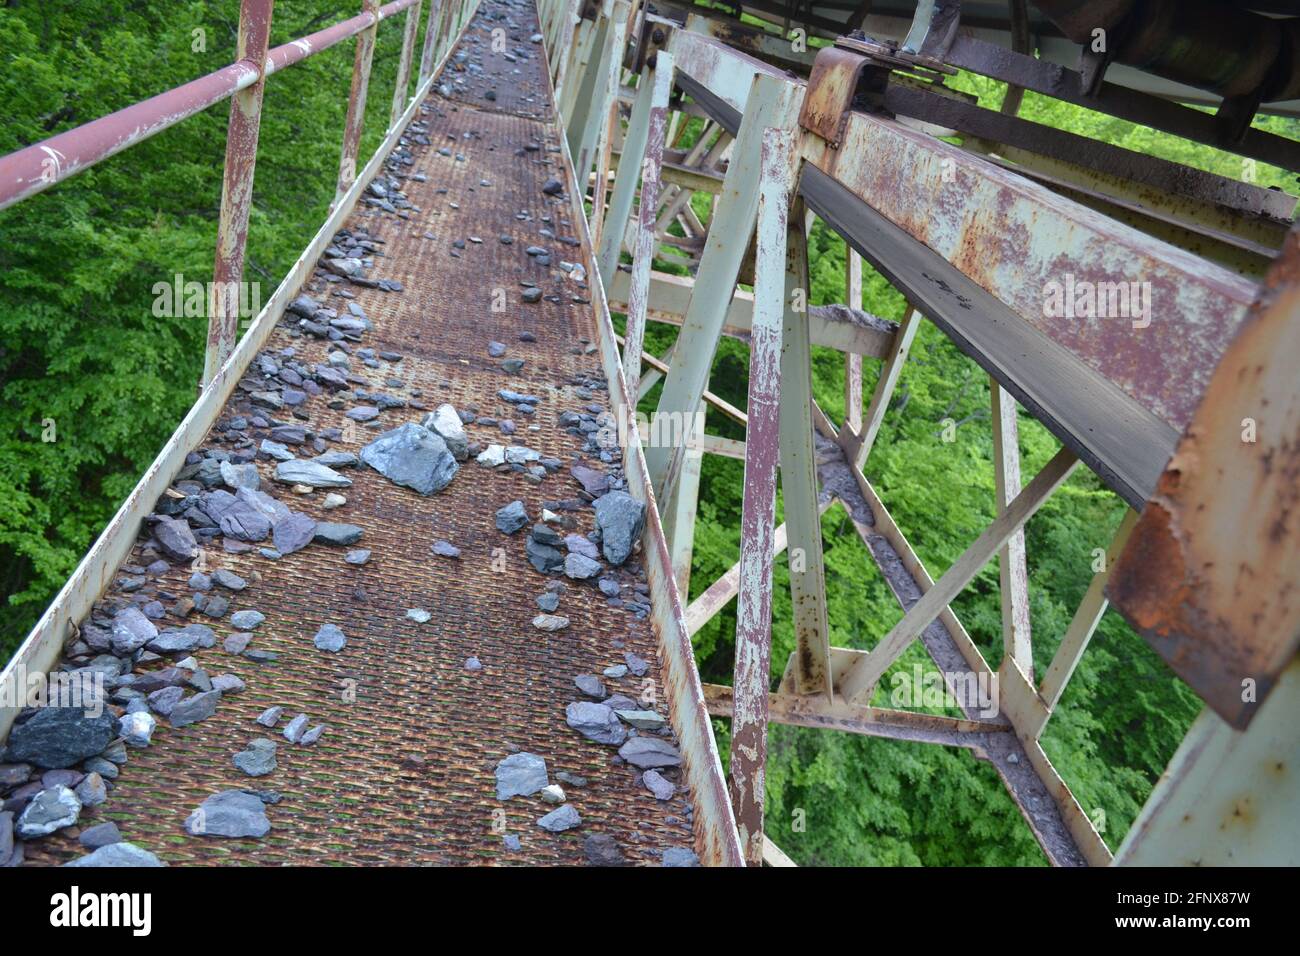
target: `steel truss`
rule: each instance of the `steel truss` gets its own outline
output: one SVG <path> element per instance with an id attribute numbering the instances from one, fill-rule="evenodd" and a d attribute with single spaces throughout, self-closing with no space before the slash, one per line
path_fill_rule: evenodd
<path id="1" fill-rule="evenodd" d="M 1207 704 L 1113 862 L 1298 862 L 1296 756 L 1299 536 L 1288 526 L 1299 484 L 1300 396 L 1280 357 L 1300 346 L 1299 252 L 1288 230 L 1294 199 L 1038 126 L 1015 117 L 1016 96 L 999 113 L 981 109 L 941 82 L 956 66 L 1205 142 L 1221 140 L 1204 114 L 1097 80 L 1090 95 L 1035 58 L 915 22 L 919 53 L 854 39 L 803 52 L 776 35 L 702 8 L 608 0 L 542 0 L 541 8 L 577 181 L 590 183 L 590 217 L 607 304 L 628 316 L 620 359 L 629 407 L 662 381 L 659 414 L 690 415 L 705 401 L 747 429 L 744 443 L 709 436 L 644 451 L 681 593 L 687 593 L 700 455 L 723 454 L 746 461 L 739 561 L 684 610 L 684 631 L 692 635 L 733 599 L 738 600 L 734 686 L 705 686 L 708 712 L 732 719 L 731 798 L 747 863 L 791 864 L 763 833 L 766 727 L 773 722 L 964 747 L 993 763 L 1051 863 L 1108 865 L 1112 854 L 1043 751 L 1039 740 L 1111 597 Z M 923 565 L 863 472 L 922 317 L 931 320 L 990 375 L 998 516 L 937 580 Z M 1034 674 L 1023 526 L 1081 463 L 1130 505 L 1046 672 Z M 819 517 L 830 507 L 843 507 L 906 613 L 868 652 L 829 645 Z M 872 705 L 879 677 L 918 639 L 948 680 L 997 679 L 1003 707 L 999 717 L 939 718 Z M 1082 283 L 1147 283 L 1162 311 L 1142 330 L 1043 315 L 1044 284 L 1066 273 Z M 1000 564 L 1004 653 L 994 673 L 952 609 L 952 602 L 995 555 Z M 806 233 L 814 214 L 849 243 L 845 306 L 800 308 L 807 284 Z M 796 547 L 807 562 L 790 575 L 797 642 L 777 691 L 769 689 L 772 569 L 777 554 Z M 748 408 L 736 410 L 707 390 L 713 355 L 723 334 L 750 343 Z M 812 400 L 809 353 L 812 343 L 845 351 L 847 420 L 836 426 Z M 1017 437 L 1017 402 L 1061 440 L 1057 456 L 1022 485 Z M 860 312 L 863 258 L 901 290 L 911 305 L 902 323 L 888 323 Z M 1300 149 L 1278 137 L 1250 130 L 1228 148 L 1295 170 Z M 680 325 L 676 345 L 662 358 L 642 353 L 647 320 Z M 705 116 L 705 131 L 689 150 L 675 146 L 685 116 Z M 862 357 L 884 362 L 877 386 L 863 410 Z M 655 256 L 687 263 L 693 280 L 655 272 Z M 688 206 L 693 192 L 714 196 L 707 227 Z M 1253 444 L 1240 443 L 1242 418 L 1267 418 Z M 775 528 L 776 475 L 780 473 L 786 522 Z M 1248 600 L 1232 584 L 1242 572 L 1258 580 Z M 1252 829 L 1241 832 L 1241 801 L 1251 802 Z M 772 21 L 774 4 L 745 6 Z M 817 30 L 833 38 L 837 23 L 820 19 Z M 962 147 L 935 138 L 962 134 Z"/>

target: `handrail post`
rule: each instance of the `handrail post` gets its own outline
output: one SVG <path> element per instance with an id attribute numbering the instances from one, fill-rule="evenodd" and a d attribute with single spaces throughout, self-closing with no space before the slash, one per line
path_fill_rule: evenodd
<path id="1" fill-rule="evenodd" d="M 357 35 L 356 53 L 340 162 L 338 184 L 335 200 L 336 204 L 345 196 L 356 178 L 356 163 L 364 120 L 367 93 L 379 20 L 379 0 L 363 0 L 363 13 L 371 15 L 374 19 L 371 25 Z"/>
<path id="2" fill-rule="evenodd" d="M 439 35 L 441 22 L 441 13 L 445 0 L 430 0 L 420 66 L 419 77 L 417 87 L 422 87 L 434 70 L 435 62 L 435 53 Z"/>
<path id="3" fill-rule="evenodd" d="M 422 0 L 416 0 L 415 4 L 407 8 L 403 41 L 396 80 L 389 129 L 394 128 L 405 111 L 415 40 L 419 24 L 419 16 Z"/>
<path id="4" fill-rule="evenodd" d="M 274 0 L 241 0 L 236 59 L 250 61 L 261 74 L 253 85 L 234 94 L 230 110 L 223 179 L 222 202 L 218 230 L 212 283 L 209 293 L 209 322 L 202 386 L 208 385 L 233 351 L 237 340 L 240 302 L 239 284 L 242 280 L 263 96 L 270 29 Z"/>

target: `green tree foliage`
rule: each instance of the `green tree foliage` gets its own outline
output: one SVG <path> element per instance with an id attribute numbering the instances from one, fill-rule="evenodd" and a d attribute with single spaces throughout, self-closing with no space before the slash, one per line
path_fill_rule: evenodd
<path id="1" fill-rule="evenodd" d="M 194 398 L 203 366 L 206 318 L 154 316 L 155 282 L 211 280 L 229 105 L 222 103 L 0 214 L 0 586 L 8 599 L 0 609 L 0 658 L 12 652 L 183 417 Z M 125 0 L 7 4 L 0 9 L 0 102 L 7 104 L 0 130 L 0 155 L 26 146 L 223 67 L 234 59 L 239 6 L 237 0 L 162 4 Z M 334 193 L 355 44 L 346 41 L 271 78 L 265 94 L 245 278 L 259 282 L 264 303 L 323 221 Z M 400 17 L 380 25 L 361 153 L 363 162 L 378 145 L 387 123 L 403 29 Z M 356 13 L 357 4 L 304 0 L 276 5 L 271 42 L 278 45 Z"/>

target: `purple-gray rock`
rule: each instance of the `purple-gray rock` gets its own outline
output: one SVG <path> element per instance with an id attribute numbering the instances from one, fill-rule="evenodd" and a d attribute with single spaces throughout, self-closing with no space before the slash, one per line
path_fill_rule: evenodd
<path id="1" fill-rule="evenodd" d="M 265 616 L 259 611 L 248 609 L 236 612 L 231 615 L 230 622 L 232 626 L 241 631 L 247 631 L 255 629 L 265 620 Z"/>
<path id="2" fill-rule="evenodd" d="M 302 513 L 294 512 L 274 524 L 272 538 L 275 549 L 282 555 L 291 554 L 307 546 L 313 539 L 316 531 L 317 523 L 310 517 Z"/>
<path id="3" fill-rule="evenodd" d="M 167 866 L 156 855 L 133 844 L 124 842 L 114 842 L 97 849 L 90 853 L 62 865 L 66 867 L 116 868 L 133 867 L 162 867 Z"/>
<path id="4" fill-rule="evenodd" d="M 565 573 L 570 579 L 581 580 L 587 580 L 601 573 L 602 567 L 599 563 L 583 555 L 575 553 L 569 553 L 565 559 L 564 568 Z"/>
<path id="5" fill-rule="evenodd" d="M 181 628 L 169 628 L 164 630 L 148 643 L 148 649 L 157 653 L 189 652 L 199 648 L 207 648 L 215 645 L 215 635 L 211 628 L 201 624 L 194 623 Z"/>
<path id="6" fill-rule="evenodd" d="M 317 649 L 327 652 L 334 653 L 342 650 L 346 643 L 346 638 L 342 630 L 332 623 L 325 623 L 318 631 L 314 639 L 314 643 Z"/>
<path id="7" fill-rule="evenodd" d="M 585 695 L 602 701 L 607 695 L 606 688 L 599 678 L 591 674 L 580 674 L 575 679 L 575 685 Z"/>
<path id="8" fill-rule="evenodd" d="M 579 826 L 582 821 L 578 813 L 571 805 L 566 803 L 539 819 L 536 824 L 551 832 L 561 832 Z"/>
<path id="9" fill-rule="evenodd" d="M 329 467 L 310 460 L 294 459 L 278 463 L 274 473 L 275 480 L 281 483 L 306 485 L 315 488 L 344 488 L 352 486 L 352 481 Z"/>
<path id="10" fill-rule="evenodd" d="M 249 776 L 254 777 L 264 776 L 271 773 L 277 768 L 276 755 L 277 743 L 267 738 L 255 738 L 249 742 L 246 749 L 234 755 L 233 762 L 236 767 Z"/>
<path id="11" fill-rule="evenodd" d="M 113 653 L 119 656 L 128 656 L 143 647 L 158 636 L 158 629 L 143 613 L 138 607 L 131 605 L 119 611 L 113 618 L 111 640 Z"/>
<path id="12" fill-rule="evenodd" d="M 103 847 L 121 842 L 122 838 L 117 825 L 111 821 L 106 821 L 82 830 L 78 838 L 81 845 L 90 850 L 95 850 Z"/>
<path id="13" fill-rule="evenodd" d="M 676 789 L 674 785 L 663 777 L 657 770 L 649 769 L 644 772 L 642 779 L 644 786 L 660 801 L 668 801 L 674 796 Z"/>

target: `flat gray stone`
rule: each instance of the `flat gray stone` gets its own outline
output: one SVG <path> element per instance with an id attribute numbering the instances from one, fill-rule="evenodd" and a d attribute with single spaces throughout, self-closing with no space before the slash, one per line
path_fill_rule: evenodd
<path id="1" fill-rule="evenodd" d="M 277 768 L 276 755 L 277 746 L 275 741 L 265 738 L 255 738 L 249 742 L 246 749 L 234 755 L 233 762 L 236 767 L 249 776 L 254 777 L 264 776 L 271 773 Z"/>
<path id="2" fill-rule="evenodd" d="M 270 728 L 274 727 L 279 720 L 283 712 L 284 708 L 280 706 L 272 706 L 263 711 L 255 720 L 260 725 Z"/>
<path id="3" fill-rule="evenodd" d="M 122 838 L 117 825 L 111 821 L 106 821 L 82 830 L 78 839 L 81 845 L 90 850 L 95 850 L 113 844 L 121 842 Z"/>
<path id="4" fill-rule="evenodd" d="M 252 794 L 237 790 L 227 790 L 209 797 L 185 820 L 185 828 L 191 835 L 221 837 L 262 837 L 271 829 L 262 800 Z"/>
<path id="5" fill-rule="evenodd" d="M 649 769 L 644 772 L 642 779 L 644 786 L 660 801 L 666 801 L 671 799 L 676 791 L 675 785 L 666 779 L 654 769 Z"/>
<path id="6" fill-rule="evenodd" d="M 441 436 L 421 425 L 409 422 L 380 436 L 361 450 L 360 457 L 364 463 L 395 483 L 412 489 L 423 495 L 428 495 L 444 489 L 454 477 L 459 467 L 454 456 Z"/>
<path id="7" fill-rule="evenodd" d="M 131 605 L 124 608 L 115 615 L 112 622 L 111 639 L 113 653 L 120 657 L 129 655 L 140 649 L 156 638 L 158 634 L 157 628 L 143 613 L 138 607 Z"/>
<path id="8" fill-rule="evenodd" d="M 551 832 L 562 832 L 578 826 L 582 823 L 581 817 L 571 805 L 566 803 L 536 821 L 539 826 Z"/>
<path id="9" fill-rule="evenodd" d="M 334 653 L 341 651 L 347 643 L 345 634 L 335 624 L 327 623 L 320 628 L 315 636 L 314 643 L 317 649 L 327 652 Z"/>
<path id="10" fill-rule="evenodd" d="M 574 681 L 576 686 L 585 695 L 602 701 L 607 695 L 606 688 L 599 678 L 590 674 L 579 674 Z"/>
<path id="11" fill-rule="evenodd" d="M 362 566 L 369 562 L 371 555 L 371 550 L 359 549 L 358 550 L 350 551 L 345 555 L 345 563 L 356 566 Z"/>
<path id="12" fill-rule="evenodd" d="M 133 844 L 121 842 L 113 842 L 97 849 L 90 853 L 62 865 L 66 867 L 163 867 L 167 865 L 154 854 Z"/>
<path id="13" fill-rule="evenodd" d="M 497 800 L 505 800 L 515 796 L 528 796 L 538 792 L 548 785 L 548 780 L 545 760 L 540 756 L 526 752 L 520 752 L 511 755 L 499 762 L 495 769 L 496 789 Z"/>
<path id="14" fill-rule="evenodd" d="M 283 731 L 283 736 L 291 743 L 298 744 L 306 731 L 309 719 L 306 714 L 300 713 L 287 724 Z"/>
<path id="15" fill-rule="evenodd" d="M 198 550 L 197 542 L 187 522 L 177 518 L 163 516 L 153 527 L 153 533 L 163 554 L 172 561 L 188 561 L 196 555 Z"/>
<path id="16" fill-rule="evenodd" d="M 669 847 L 662 850 L 662 867 L 696 867 L 700 865 L 699 859 L 696 853 L 691 849 L 678 847 Z"/>
<path id="17" fill-rule="evenodd" d="M 630 764 L 640 769 L 646 769 L 679 766 L 682 762 L 680 754 L 676 747 L 667 741 L 660 738 L 641 735 L 630 739 L 619 749 L 619 755 Z"/>
<path id="18" fill-rule="evenodd" d="M 294 512 L 276 521 L 272 529 L 272 542 L 276 550 L 282 555 L 294 553 L 306 547 L 314 539 L 317 528 L 317 522 L 306 514 Z"/>
<path id="19" fill-rule="evenodd" d="M 148 649 L 157 653 L 190 652 L 196 649 L 215 646 L 216 638 L 212 629 L 202 624 L 194 623 L 181 628 L 167 628 L 147 644 Z"/>
<path id="20" fill-rule="evenodd" d="M 238 611 L 231 615 L 230 622 L 232 626 L 241 631 L 252 631 L 265 621 L 265 615 L 258 611 L 249 609 Z"/>
<path id="21" fill-rule="evenodd" d="M 329 522 L 318 522 L 316 525 L 313 540 L 320 543 L 343 547 L 356 543 L 363 536 L 363 529 L 357 526 L 349 524 Z"/>
<path id="22" fill-rule="evenodd" d="M 656 712 L 647 710 L 631 710 L 621 709 L 614 712 L 620 719 L 630 725 L 640 730 L 654 731 L 660 729 L 666 725 L 666 720 Z"/>
<path id="23" fill-rule="evenodd" d="M 498 530 L 506 534 L 514 534 L 530 523 L 529 519 L 522 501 L 516 500 L 499 509 L 495 514 L 495 524 Z"/>
<path id="24" fill-rule="evenodd" d="M 295 459 L 277 464 L 274 475 L 276 481 L 289 484 L 301 484 L 316 488 L 345 488 L 351 486 L 352 480 L 328 467 L 310 460 Z"/>
<path id="25" fill-rule="evenodd" d="M 171 725 L 177 728 L 186 726 L 203 720 L 213 715 L 222 696 L 220 691 L 210 690 L 192 696 L 181 701 L 174 705 L 168 717 Z"/>
<path id="26" fill-rule="evenodd" d="M 567 577 L 576 580 L 585 580 L 598 576 L 602 571 L 602 565 L 598 562 L 581 554 L 571 553 L 566 556 L 564 570 Z"/>
<path id="27" fill-rule="evenodd" d="M 627 739 L 627 730 L 613 710 L 604 704 L 586 701 L 568 703 L 566 710 L 566 724 L 594 742 L 616 746 L 621 744 Z"/>

